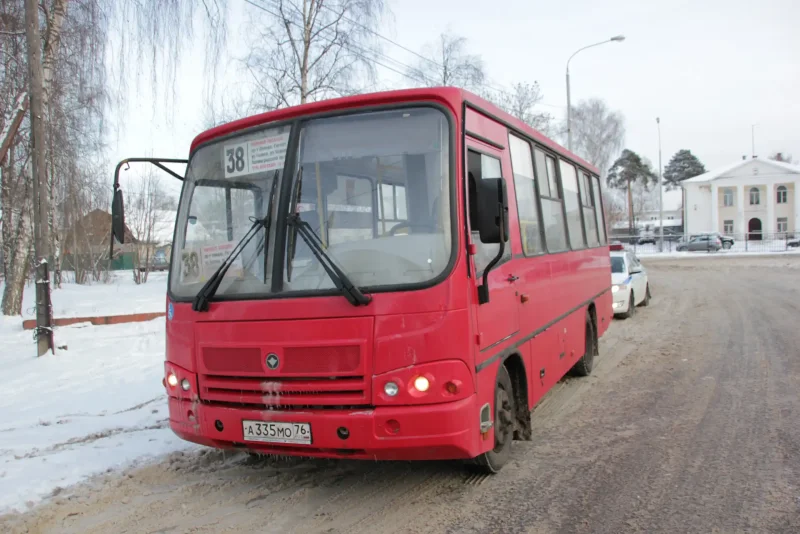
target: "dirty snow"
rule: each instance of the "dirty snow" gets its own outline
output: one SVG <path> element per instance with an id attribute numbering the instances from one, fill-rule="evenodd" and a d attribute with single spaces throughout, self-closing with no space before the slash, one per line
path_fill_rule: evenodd
<path id="1" fill-rule="evenodd" d="M 71 485 L 97 474 L 190 446 L 172 434 L 167 423 L 167 407 L 162 384 L 165 338 L 164 317 L 147 322 L 95 327 L 87 323 L 56 329 L 56 345 L 66 345 L 68 349 L 36 359 L 31 332 L 22 330 L 21 318 L 0 317 L 0 366 L 3 370 L 3 393 L 0 397 L 0 514 L 12 510 L 23 510 Z M 129 272 L 117 276 L 113 283 L 84 287 L 68 284 L 53 293 L 55 316 L 70 316 L 159 311 L 164 309 L 165 275 L 157 272 L 146 285 L 134 286 Z M 26 288 L 24 304 L 32 308 L 33 286 Z"/>

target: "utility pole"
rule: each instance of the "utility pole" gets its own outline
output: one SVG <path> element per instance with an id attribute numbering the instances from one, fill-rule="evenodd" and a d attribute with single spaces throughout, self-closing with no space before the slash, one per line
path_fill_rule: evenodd
<path id="1" fill-rule="evenodd" d="M 572 139 L 571 116 L 571 94 L 570 79 L 569 64 L 572 58 L 581 51 L 597 46 L 611 42 L 621 42 L 625 40 L 624 35 L 617 35 L 607 40 L 580 48 L 569 57 L 566 66 L 566 81 L 567 103 L 567 146 L 568 150 L 572 150 Z"/>
<path id="2" fill-rule="evenodd" d="M 27 56 L 29 68 L 29 82 L 31 134 L 31 163 L 33 187 L 34 244 L 36 260 L 36 333 L 38 357 L 54 350 L 51 309 L 49 271 L 47 262 L 49 255 L 49 199 L 45 159 L 45 141 L 43 99 L 42 44 L 39 28 L 38 0 L 25 0 L 25 13 L 27 48 Z"/>
<path id="3" fill-rule="evenodd" d="M 658 137 L 659 149 L 658 154 L 659 160 L 658 164 L 659 168 L 658 176 L 659 188 L 659 218 L 660 228 L 659 233 L 660 237 L 659 244 L 659 251 L 663 252 L 663 242 L 664 238 L 663 225 L 663 194 L 662 171 L 662 154 L 661 143 L 660 120 L 658 116 L 656 120 L 658 127 Z"/>

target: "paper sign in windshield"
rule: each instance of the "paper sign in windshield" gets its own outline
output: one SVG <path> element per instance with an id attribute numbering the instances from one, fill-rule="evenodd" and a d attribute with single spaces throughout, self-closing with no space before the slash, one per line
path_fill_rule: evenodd
<path id="1" fill-rule="evenodd" d="M 204 282 L 208 279 L 231 252 L 236 245 L 233 243 L 223 243 L 221 244 L 205 246 L 198 249 L 186 249 L 182 251 L 181 262 L 182 262 L 181 277 L 183 283 L 189 283 Z M 227 273 L 227 277 L 241 277 L 243 273 L 243 266 L 241 256 L 238 256 L 233 262 Z"/>
<path id="2" fill-rule="evenodd" d="M 223 261 L 228 257 L 235 247 L 235 243 L 225 243 L 216 245 L 207 246 L 201 247 L 201 254 L 204 279 L 208 279 L 212 275 Z M 240 254 L 232 263 L 226 274 L 229 277 L 241 277 L 243 272 L 242 258 Z"/>
<path id="3" fill-rule="evenodd" d="M 289 132 L 232 144 L 226 144 L 223 148 L 223 164 L 226 179 L 250 174 L 273 171 L 282 168 L 289 138 Z"/>

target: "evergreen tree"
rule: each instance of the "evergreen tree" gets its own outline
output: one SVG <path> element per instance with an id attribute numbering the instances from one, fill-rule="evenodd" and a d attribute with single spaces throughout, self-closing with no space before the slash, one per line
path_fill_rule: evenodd
<path id="1" fill-rule="evenodd" d="M 625 149 L 609 170 L 607 181 L 608 187 L 627 190 L 628 203 L 629 228 L 633 233 L 634 225 L 633 216 L 634 214 L 632 189 L 635 184 L 639 184 L 647 190 L 652 186 L 658 184 L 658 179 L 649 162 L 645 161 L 636 153 L 630 150 Z"/>
<path id="2" fill-rule="evenodd" d="M 670 190 L 680 187 L 680 182 L 687 179 L 697 176 L 706 172 L 705 168 L 698 158 L 692 154 L 690 150 L 685 149 L 681 149 L 672 157 L 665 169 L 663 177 L 667 189 Z"/>

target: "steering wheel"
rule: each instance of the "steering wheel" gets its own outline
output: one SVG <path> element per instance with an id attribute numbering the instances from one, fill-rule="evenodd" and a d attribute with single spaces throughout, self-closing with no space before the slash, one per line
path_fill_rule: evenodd
<path id="1" fill-rule="evenodd" d="M 415 228 L 420 229 L 432 231 L 430 232 L 434 234 L 436 230 L 435 226 L 429 224 L 425 224 L 413 223 L 409 221 L 404 221 L 397 224 L 390 229 L 387 234 L 391 236 L 395 236 L 398 229 L 408 228 L 410 230 Z"/>

